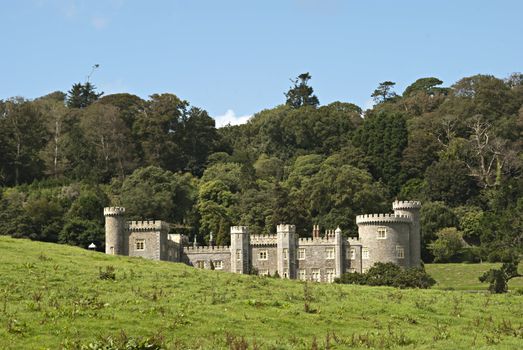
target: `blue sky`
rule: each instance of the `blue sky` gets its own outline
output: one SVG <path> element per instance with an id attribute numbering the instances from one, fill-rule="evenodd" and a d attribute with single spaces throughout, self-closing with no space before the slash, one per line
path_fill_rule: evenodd
<path id="1" fill-rule="evenodd" d="M 461 78 L 479 73 L 505 77 L 511 73 L 523 71 L 523 1 L 481 0 L 396 1 L 286 0 L 243 1 L 211 0 L 207 1 L 69 0 L 0 0 L 0 99 L 16 96 L 34 98 L 56 90 L 67 91 L 73 83 L 85 80 L 93 64 L 101 64 L 90 79 L 104 93 L 129 92 L 145 98 L 154 93 L 171 92 L 197 106 L 205 109 L 221 123 L 245 121 L 249 115 L 285 102 L 284 93 L 292 83 L 288 80 L 307 70 L 312 76 L 311 83 L 322 105 L 338 100 L 369 107 L 370 95 L 381 80 L 396 81 L 398 93 L 419 77 L 436 76 L 449 85 Z"/>

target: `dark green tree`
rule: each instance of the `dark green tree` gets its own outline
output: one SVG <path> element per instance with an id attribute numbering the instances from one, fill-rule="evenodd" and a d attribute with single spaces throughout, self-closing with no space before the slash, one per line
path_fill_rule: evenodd
<path id="1" fill-rule="evenodd" d="M 285 93 L 286 99 L 286 104 L 294 108 L 299 108 L 303 106 L 309 106 L 316 107 L 319 105 L 319 101 L 317 97 L 313 93 L 314 91 L 312 87 L 308 85 L 308 81 L 311 79 L 311 75 L 307 72 L 299 75 L 296 79 L 292 80 L 293 86 Z"/>
<path id="2" fill-rule="evenodd" d="M 405 117 L 401 114 L 382 110 L 375 114 L 371 114 L 366 118 L 362 126 L 356 132 L 353 139 L 354 146 L 359 147 L 368 160 L 371 173 L 375 179 L 387 184 L 392 195 L 398 194 L 401 185 L 406 177 L 401 166 L 403 152 L 408 143 L 408 132 Z"/>
<path id="3" fill-rule="evenodd" d="M 516 258 L 509 262 L 503 263 L 500 269 L 491 269 L 479 277 L 480 282 L 489 283 L 489 291 L 492 293 L 506 293 L 508 290 L 508 284 L 509 280 L 518 277 L 523 277 L 518 271 L 519 258 Z"/>
<path id="4" fill-rule="evenodd" d="M 89 82 L 83 83 L 75 83 L 72 87 L 68 92 L 66 103 L 69 108 L 84 108 L 88 106 L 100 98 L 103 94 L 103 92 L 97 93 L 94 85 Z"/>
<path id="5" fill-rule="evenodd" d="M 397 83 L 389 81 L 386 81 L 379 84 L 378 88 L 375 89 L 371 95 L 371 96 L 377 104 L 389 101 L 398 96 L 397 95 L 393 90 L 392 92 L 393 86 Z"/>

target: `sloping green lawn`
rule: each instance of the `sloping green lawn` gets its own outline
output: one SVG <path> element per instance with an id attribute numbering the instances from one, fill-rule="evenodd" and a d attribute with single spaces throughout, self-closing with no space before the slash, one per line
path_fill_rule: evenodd
<path id="1" fill-rule="evenodd" d="M 433 288 L 437 289 L 456 290 L 481 290 L 483 291 L 488 288 L 488 284 L 479 282 L 479 276 L 490 269 L 500 268 L 501 264 L 491 263 L 483 263 L 479 264 L 426 264 L 425 267 L 426 271 L 438 282 Z M 523 278 L 518 277 L 509 281 L 509 289 L 514 290 L 518 288 L 523 288 Z M 519 271 L 523 270 L 523 264 L 520 264 Z"/>
<path id="2" fill-rule="evenodd" d="M 73 247 L 0 237 L 0 349 L 44 349 L 75 348 L 96 340 L 101 336 L 124 334 L 131 337 L 162 337 L 168 349 L 242 349 L 246 342 L 250 349 L 311 349 L 314 343 L 324 349 L 370 348 L 387 349 L 401 348 L 414 349 L 523 349 L 523 297 L 513 293 L 506 295 L 437 290 L 397 290 L 392 288 L 308 283 L 211 271 L 202 271 L 180 264 L 106 255 Z M 105 269 L 114 265 L 116 276 L 115 281 L 100 279 L 99 268 Z M 304 312 L 306 303 L 310 312 Z"/>

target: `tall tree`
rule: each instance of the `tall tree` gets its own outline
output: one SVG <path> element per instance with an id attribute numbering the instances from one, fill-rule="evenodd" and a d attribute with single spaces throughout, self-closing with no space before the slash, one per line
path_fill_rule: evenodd
<path id="1" fill-rule="evenodd" d="M 15 98 L 4 102 L 0 106 L 0 143 L 4 149 L 4 162 L 0 165 L 3 169 L 7 182 L 13 184 L 18 184 L 24 181 L 31 181 L 40 175 L 43 169 L 43 163 L 40 157 L 40 152 L 46 143 L 48 136 L 43 116 L 32 102 L 27 101 L 21 98 Z"/>
<path id="2" fill-rule="evenodd" d="M 389 81 L 385 81 L 385 82 L 380 83 L 378 87 L 374 91 L 371 95 L 376 103 L 381 103 L 386 102 L 392 99 L 398 95 L 393 91 L 392 90 L 394 86 L 397 83 Z"/>
<path id="3" fill-rule="evenodd" d="M 84 83 L 86 84 L 78 83 L 74 84 L 68 92 L 66 103 L 69 108 L 84 108 L 88 106 L 99 98 L 104 94 L 103 92 L 99 93 L 96 92 L 96 87 L 89 82 Z"/>
<path id="4" fill-rule="evenodd" d="M 304 106 L 309 106 L 316 107 L 319 105 L 319 101 L 317 97 L 312 93 L 314 92 L 313 88 L 308 85 L 308 81 L 312 78 L 308 72 L 299 75 L 296 79 L 292 80 L 293 85 L 285 94 L 287 99 L 286 104 L 294 108 L 298 108 Z"/>

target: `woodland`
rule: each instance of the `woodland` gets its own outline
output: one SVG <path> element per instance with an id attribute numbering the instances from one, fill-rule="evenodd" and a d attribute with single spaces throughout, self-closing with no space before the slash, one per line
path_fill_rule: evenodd
<path id="1" fill-rule="evenodd" d="M 216 128 L 214 119 L 204 110 L 173 94 L 168 93 L 154 94 L 145 99 L 126 93 L 105 95 L 90 82 L 74 84 L 67 93 L 59 91 L 31 100 L 19 96 L 0 101 L 0 234 L 85 247 L 94 241 L 99 250 L 104 250 L 103 206 L 124 206 L 129 219 L 159 219 L 169 221 L 173 232 L 183 233 L 206 245 L 212 231 L 216 245 L 228 245 L 230 225 L 248 225 L 252 233 L 273 233 L 278 223 L 294 223 L 300 236 L 309 236 L 314 223 L 325 229 L 340 227 L 346 236 L 357 236 L 355 216 L 360 214 L 389 212 L 392 200 L 421 200 L 422 257 L 425 262 L 449 262 L 506 261 L 523 251 L 523 73 L 514 73 L 504 79 L 485 74 L 466 77 L 447 87 L 436 77 L 419 78 L 402 92 L 396 91 L 394 82 L 384 81 L 370 94 L 376 103 L 367 111 L 354 104 L 340 101 L 322 106 L 313 89 L 310 74 L 304 73 L 292 81 L 288 91 L 282 93 L 282 104 L 256 113 L 246 124 Z"/>

